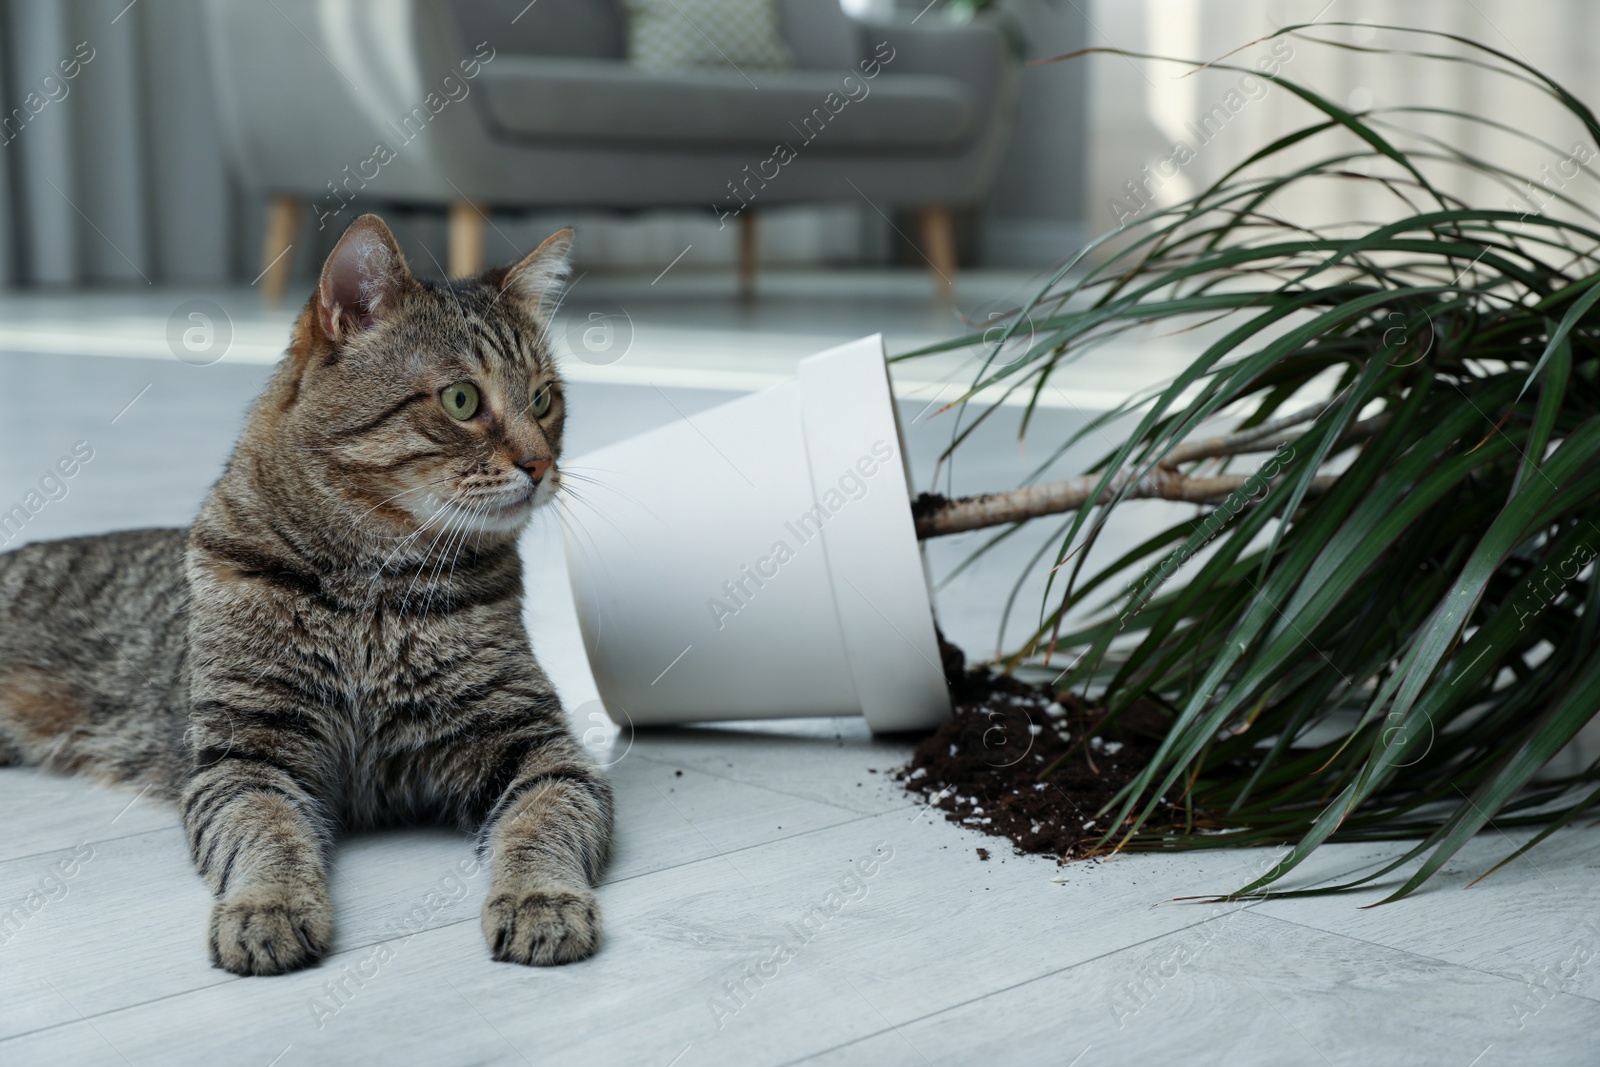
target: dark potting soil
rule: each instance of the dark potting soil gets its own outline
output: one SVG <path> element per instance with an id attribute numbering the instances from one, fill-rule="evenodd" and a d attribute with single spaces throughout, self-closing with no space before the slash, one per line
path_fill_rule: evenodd
<path id="1" fill-rule="evenodd" d="M 908 765 L 895 773 L 905 786 L 944 812 L 949 821 L 1011 841 L 1018 852 L 1056 856 L 1061 862 L 1094 854 L 1108 823 L 1096 813 L 1153 758 L 1166 729 L 1168 717 L 1156 704 L 1136 703 L 1107 725 L 1104 712 L 1067 693 L 1057 693 L 984 668 L 966 669 L 962 651 L 941 639 L 940 644 L 954 707 L 953 716 L 918 746 Z M 1043 781 L 1038 776 L 1087 736 L 1092 738 Z M 987 849 L 977 849 L 980 859 L 988 859 Z"/>

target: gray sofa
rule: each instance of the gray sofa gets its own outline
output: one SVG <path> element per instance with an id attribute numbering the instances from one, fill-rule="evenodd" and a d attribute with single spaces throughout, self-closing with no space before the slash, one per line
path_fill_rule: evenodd
<path id="1" fill-rule="evenodd" d="M 956 270 L 949 208 L 976 203 L 988 187 L 1009 134 L 1016 71 L 1003 35 L 986 25 L 868 23 L 849 18 L 833 0 L 779 0 L 781 31 L 796 59 L 795 70 L 709 69 L 667 74 L 642 71 L 625 62 L 625 22 L 616 0 L 276 0 L 271 4 L 206 0 L 207 29 L 220 110 L 232 164 L 245 185 L 270 200 L 263 257 L 269 295 L 282 292 L 293 238 L 307 207 L 323 226 L 348 224 L 353 197 L 450 206 L 450 273 L 479 270 L 488 209 L 699 207 L 741 229 L 741 276 L 753 285 L 757 215 L 764 206 L 787 203 L 867 200 L 879 212 L 916 208 L 921 218 L 921 249 L 946 297 Z"/>

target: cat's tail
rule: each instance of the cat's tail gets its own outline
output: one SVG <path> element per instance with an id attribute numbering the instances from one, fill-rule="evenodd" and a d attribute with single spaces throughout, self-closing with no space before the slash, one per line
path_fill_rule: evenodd
<path id="1" fill-rule="evenodd" d="M 155 787 L 161 796 L 176 797 L 186 762 L 180 746 L 173 744 L 158 723 L 108 712 L 65 678 L 34 666 L 0 664 L 0 766 L 36 766 L 56 773 L 85 775 L 108 783 Z"/>
<path id="2" fill-rule="evenodd" d="M 11 663 L 0 665 L 0 763 L 39 766 L 62 773 L 95 773 L 107 753 L 97 753 L 97 739 L 89 705 L 67 680 L 35 665 Z"/>
<path id="3" fill-rule="evenodd" d="M 181 735 L 188 718 L 181 671 L 187 600 L 183 568 L 185 530 L 145 530 L 30 544 L 0 555 L 0 765 L 33 765 L 61 773 L 85 774 L 107 782 L 160 786 L 163 793 L 175 796 L 188 762 Z"/>
<path id="4" fill-rule="evenodd" d="M 29 762 L 19 739 L 13 736 L 10 720 L 12 716 L 7 701 L 0 695 L 0 767 L 24 765 Z M 7 672 L 4 665 L 0 665 L 0 678 L 4 678 Z"/>

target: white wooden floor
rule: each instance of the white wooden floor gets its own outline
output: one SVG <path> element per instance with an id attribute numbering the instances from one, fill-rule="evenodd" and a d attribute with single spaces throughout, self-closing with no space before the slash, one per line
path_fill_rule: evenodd
<path id="1" fill-rule="evenodd" d="M 200 933 L 209 898 L 191 871 L 173 812 L 122 793 L 22 771 L 0 772 L 0 804 L 8 826 L 0 868 L 0 901 L 37 908 L 0 949 L 0 1062 L 11 1064 L 597 1063 L 601 1064 L 958 1063 L 1497 1064 L 1594 1064 L 1600 1017 L 1595 832 L 1565 833 L 1526 862 L 1462 894 L 1467 872 L 1487 863 L 1506 843 L 1485 838 L 1420 897 L 1370 912 L 1356 909 L 1372 896 L 1233 907 L 1157 903 L 1172 896 L 1239 885 L 1269 857 L 1249 852 L 1197 857 L 1135 857 L 1071 867 L 1005 855 L 993 842 L 926 816 L 880 773 L 905 750 L 874 742 L 854 723 L 821 722 L 776 735 L 713 729 L 639 738 L 612 771 L 620 793 L 620 850 L 603 891 L 607 941 L 593 961 L 549 971 L 489 963 L 476 920 L 485 878 L 462 873 L 468 844 L 450 833 L 402 832 L 353 839 L 341 850 L 335 884 L 339 931 L 334 953 L 318 969 L 273 979 L 240 979 L 207 966 Z M 1332 848 L 1314 867 L 1322 875 L 1376 861 L 1391 848 Z M 976 844 L 998 854 L 980 863 Z"/>
<path id="2" fill-rule="evenodd" d="M 602 891 L 607 939 L 594 960 L 550 971 L 490 963 L 477 924 L 486 878 L 471 872 L 467 840 L 445 832 L 401 831 L 348 840 L 336 861 L 336 949 L 320 967 L 288 977 L 241 979 L 207 966 L 202 937 L 209 896 L 191 871 L 174 811 L 134 794 L 16 769 L 0 770 L 0 1064 L 632 1064 L 655 1065 L 831 1063 L 1312 1064 L 1564 1065 L 1600 1063 L 1600 829 L 1572 829 L 1468 892 L 1462 887 L 1514 845 L 1498 832 L 1482 835 L 1423 892 L 1396 905 L 1360 911 L 1383 892 L 1241 907 L 1160 903 L 1174 896 L 1235 888 L 1275 858 L 1266 852 L 1131 857 L 1059 868 L 927 814 L 887 778 L 911 743 L 873 739 L 858 720 L 820 720 L 620 734 L 601 732 L 551 528 L 529 532 L 530 620 L 539 652 L 619 789 L 619 849 Z M 264 367 L 6 353 L 0 346 L 0 502 L 18 497 L 59 450 L 87 435 L 100 450 L 68 497 L 41 512 L 29 538 L 186 519 L 215 472 Z M 647 410 L 650 390 L 595 383 L 574 390 L 584 448 L 671 416 Z M 972 645 L 993 640 L 999 568 L 950 587 L 941 598 L 942 622 Z M 1346 874 L 1396 854 L 1396 845 L 1327 848 L 1295 884 Z M 967 477 L 999 478 L 1014 448 L 1001 435 Z M 675 401 L 690 412 L 728 394 L 682 389 Z M 22 383 L 61 402 L 48 408 L 14 396 Z M 153 388 L 113 423 L 111 419 L 145 383 Z M 910 444 L 925 463 L 933 444 Z"/>

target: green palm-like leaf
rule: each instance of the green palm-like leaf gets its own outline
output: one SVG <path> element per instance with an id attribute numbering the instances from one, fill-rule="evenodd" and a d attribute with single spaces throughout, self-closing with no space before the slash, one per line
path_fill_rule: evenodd
<path id="1" fill-rule="evenodd" d="M 1036 626 L 1001 662 L 1019 671 L 1069 658 L 1066 680 L 1118 713 L 1143 699 L 1172 710 L 1157 756 L 1108 806 L 1106 846 L 1136 849 L 1292 844 L 1284 861 L 1235 895 L 1261 895 L 1327 840 L 1420 839 L 1402 858 L 1360 879 L 1308 892 L 1349 892 L 1408 871 L 1385 900 L 1412 893 L 1486 825 L 1541 827 L 1522 852 L 1600 802 L 1600 763 L 1568 778 L 1538 774 L 1600 709 L 1600 585 L 1591 562 L 1600 551 L 1600 234 L 1593 211 L 1559 189 L 1536 214 L 1465 203 L 1447 190 L 1464 173 L 1513 189 L 1516 173 L 1406 125 L 1440 115 L 1542 146 L 1518 127 L 1447 108 L 1398 106 L 1357 114 L 1282 76 L 1274 82 L 1310 108 L 1310 122 L 1251 153 L 1190 202 L 1157 210 L 1079 250 L 1024 307 L 1032 338 L 1019 359 L 994 360 L 1013 337 L 999 337 L 959 401 L 951 453 L 996 409 L 972 406 L 980 394 L 1027 397 L 1022 433 L 1046 384 L 1083 354 L 1134 329 L 1221 324 L 1187 368 L 1048 446 L 1038 478 L 1069 449 L 1116 422 L 1133 429 L 1091 467 L 1102 503 L 1078 510 L 1028 568 L 1050 567 Z M 1116 552 L 1113 562 L 1092 571 L 1087 559 L 1127 487 L 1225 418 L 1248 429 L 1309 399 L 1329 401 L 1286 449 L 1223 462 L 1272 464 L 1250 493 Z M 1594 114 L 1571 93 L 1521 60 L 1457 36 L 1386 26 L 1404 62 L 1466 64 L 1536 91 L 1592 141 L 1600 134 Z M 1283 190 L 1350 181 L 1374 183 L 1397 208 L 1392 219 L 1326 232 L 1297 229 L 1263 210 Z M 1309 44 L 1381 53 L 1321 37 L 1330 24 L 1279 30 Z M 899 358 L 971 345 L 969 336 Z M 1301 162 L 1271 173 L 1292 151 Z"/>

